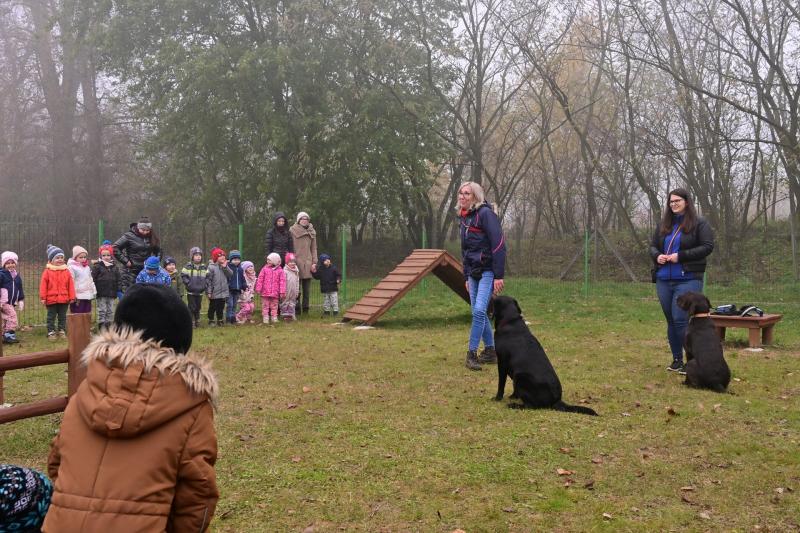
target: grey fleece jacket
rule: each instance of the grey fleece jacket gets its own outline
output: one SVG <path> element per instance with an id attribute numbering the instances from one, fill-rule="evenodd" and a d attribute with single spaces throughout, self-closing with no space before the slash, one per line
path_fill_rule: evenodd
<path id="1" fill-rule="evenodd" d="M 233 272 L 229 266 L 222 268 L 217 263 L 210 262 L 208 266 L 206 278 L 206 291 L 210 299 L 217 299 L 228 298 L 229 294 L 228 280 L 232 277 Z"/>

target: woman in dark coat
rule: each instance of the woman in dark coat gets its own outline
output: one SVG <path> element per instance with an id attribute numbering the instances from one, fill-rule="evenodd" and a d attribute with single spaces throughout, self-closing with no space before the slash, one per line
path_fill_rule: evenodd
<path id="1" fill-rule="evenodd" d="M 152 229 L 152 225 L 147 217 L 142 217 L 138 222 L 130 224 L 130 229 L 126 232 L 113 244 L 114 254 L 116 258 L 123 266 L 119 289 L 124 293 L 135 281 L 136 277 L 143 268 L 145 260 L 151 256 L 160 257 L 160 240 Z"/>
<path id="2" fill-rule="evenodd" d="M 651 241 L 650 254 L 654 264 L 654 280 L 659 300 L 667 322 L 667 336 L 673 360 L 667 370 L 685 374 L 683 359 L 683 343 L 689 318 L 686 312 L 676 305 L 679 296 L 689 291 L 702 292 L 703 286 L 703 276 L 706 266 L 706 258 L 714 249 L 714 235 L 710 224 L 702 217 L 698 216 L 688 191 L 679 187 L 669 193 L 662 220 Z"/>
<path id="3" fill-rule="evenodd" d="M 272 253 L 276 253 L 280 256 L 282 266 L 285 266 L 285 255 L 288 251 L 294 253 L 293 239 L 288 227 L 287 219 L 283 212 L 277 212 L 273 219 L 273 226 L 267 231 L 265 241 L 265 257 Z"/>

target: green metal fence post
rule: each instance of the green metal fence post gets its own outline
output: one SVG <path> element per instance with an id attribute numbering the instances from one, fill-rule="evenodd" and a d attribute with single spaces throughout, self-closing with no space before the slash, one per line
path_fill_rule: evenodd
<path id="1" fill-rule="evenodd" d="M 104 234 L 104 221 L 103 219 L 99 219 L 98 224 L 98 247 L 102 245 L 102 243 L 105 239 Z"/>
<path id="2" fill-rule="evenodd" d="M 588 298 L 589 292 L 589 255 L 590 241 L 588 227 L 585 231 L 584 246 L 584 285 L 583 290 L 585 298 Z"/>
<path id="3" fill-rule="evenodd" d="M 346 252 L 347 254 L 346 245 L 346 226 L 342 225 L 342 230 L 341 244 L 342 252 L 342 257 L 341 261 L 342 269 L 341 276 L 342 274 L 342 306 L 346 305 L 347 301 L 347 263 Z"/>
<path id="4" fill-rule="evenodd" d="M 239 223 L 238 228 L 238 249 L 242 254 L 243 252 L 244 238 L 244 225 Z"/>

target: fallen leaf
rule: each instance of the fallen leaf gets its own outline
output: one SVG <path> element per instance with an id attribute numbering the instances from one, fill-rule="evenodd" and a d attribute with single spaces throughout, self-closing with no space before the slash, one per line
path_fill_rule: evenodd
<path id="1" fill-rule="evenodd" d="M 293 456 L 291 459 L 291 460 L 293 463 L 297 463 L 301 462 L 302 458 L 299 456 Z"/>
<path id="2" fill-rule="evenodd" d="M 604 519 L 609 520 L 611 520 L 613 518 L 611 514 L 609 513 L 603 513 L 602 515 Z"/>
<path id="3" fill-rule="evenodd" d="M 286 407 L 288 409 L 293 409 L 299 406 L 298 405 L 297 403 L 288 403 Z"/>
<path id="4" fill-rule="evenodd" d="M 313 533 L 316 531 L 313 525 L 306 527 L 303 531 L 303 533 Z"/>
<path id="5" fill-rule="evenodd" d="M 679 489 L 682 491 L 694 491 L 696 490 L 695 487 L 691 486 L 684 486 Z"/>
<path id="6" fill-rule="evenodd" d="M 714 404 L 713 409 L 714 411 L 718 411 L 721 407 L 721 404 Z"/>
<path id="7" fill-rule="evenodd" d="M 558 469 L 556 471 L 559 476 L 562 476 L 571 475 L 575 473 L 572 471 L 560 468 L 556 468 Z"/>
<path id="8" fill-rule="evenodd" d="M 676 416 L 678 414 L 673 407 L 669 406 L 666 409 L 668 415 L 672 416 Z"/>
<path id="9" fill-rule="evenodd" d="M 453 490 L 453 494 L 458 494 L 462 491 L 461 490 L 460 488 L 455 488 L 457 489 Z"/>
<path id="10" fill-rule="evenodd" d="M 249 441 L 254 439 L 254 437 L 253 435 L 245 434 L 240 434 L 242 435 L 238 435 L 239 440 L 242 441 Z"/>
<path id="11" fill-rule="evenodd" d="M 515 509 L 510 507 L 502 508 L 503 512 L 510 513 L 515 513 L 516 511 Z"/>
<path id="12" fill-rule="evenodd" d="M 694 505 L 692 504 L 694 504 L 686 495 L 682 495 L 681 498 L 681 500 L 685 503 Z"/>
<path id="13" fill-rule="evenodd" d="M 636 401 L 635 404 L 636 407 L 640 407 L 641 406 L 641 402 L 640 401 Z"/>
<path id="14" fill-rule="evenodd" d="M 456 529 L 449 533 L 467 533 L 464 530 L 460 529 Z"/>
<path id="15" fill-rule="evenodd" d="M 603 461 L 602 457 L 597 456 L 592 458 L 591 461 L 594 464 L 602 464 L 603 462 Z"/>
<path id="16" fill-rule="evenodd" d="M 622 416 L 626 417 L 630 417 L 631 415 L 630 413 L 624 412 L 623 411 Z"/>
<path id="17" fill-rule="evenodd" d="M 307 393 L 311 392 L 311 388 L 307 386 L 303 386 L 302 389 L 302 391 L 303 393 Z"/>
<path id="18" fill-rule="evenodd" d="M 741 379 L 739 378 L 733 378 L 733 380 L 737 382 L 741 382 Z"/>
<path id="19" fill-rule="evenodd" d="M 779 488 L 775 488 L 774 491 L 775 492 L 779 494 L 783 494 L 785 489 L 782 487 L 777 487 Z"/>
<path id="20" fill-rule="evenodd" d="M 561 453 L 568 454 L 571 452 L 571 448 L 567 447 L 561 447 L 559 450 Z"/>
<path id="21" fill-rule="evenodd" d="M 589 480 L 582 486 L 588 490 L 593 490 L 595 481 L 593 480 Z"/>
<path id="22" fill-rule="evenodd" d="M 701 511 L 698 515 L 701 518 L 707 520 L 709 520 L 711 517 L 709 513 L 705 511 Z"/>

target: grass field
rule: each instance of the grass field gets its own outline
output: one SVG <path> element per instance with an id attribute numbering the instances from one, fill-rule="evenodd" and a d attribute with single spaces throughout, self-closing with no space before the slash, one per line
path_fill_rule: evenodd
<path id="1" fill-rule="evenodd" d="M 217 471 L 221 497 L 211 530 L 228 532 L 277 531 L 452 531 L 459 528 L 467 532 L 586 531 L 787 531 L 800 529 L 800 322 L 796 303 L 774 303 L 768 310 L 787 314 L 776 330 L 776 345 L 759 352 L 746 351 L 746 332 L 731 330 L 725 352 L 734 377 L 727 394 L 685 389 L 681 377 L 663 370 L 670 361 L 658 302 L 638 287 L 620 285 L 614 296 L 582 299 L 553 286 L 509 286 L 560 375 L 567 403 L 583 402 L 602 414 L 597 418 L 551 411 L 516 411 L 492 400 L 497 379 L 495 366 L 473 373 L 462 367 L 470 315 L 466 306 L 433 279 L 426 290 L 416 289 L 384 317 L 376 330 L 358 331 L 314 317 L 297 324 L 198 330 L 193 348 L 213 359 L 223 390 L 216 421 L 220 447 Z M 0 426 L 0 445 L 3 461 L 44 468 L 49 443 L 61 419 L 55 415 Z M 64 368 L 52 367 L 9 372 L 5 378 L 7 402 L 21 403 L 64 392 Z M 48 345 L 40 329 L 22 334 L 23 342 L 5 354 L 33 351 Z"/>

